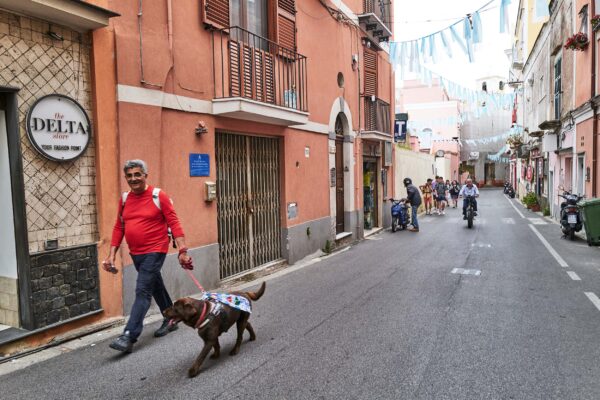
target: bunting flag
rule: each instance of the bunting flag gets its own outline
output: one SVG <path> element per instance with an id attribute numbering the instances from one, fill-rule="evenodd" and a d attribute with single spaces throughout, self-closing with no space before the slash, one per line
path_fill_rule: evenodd
<path id="1" fill-rule="evenodd" d="M 465 17 L 463 25 L 464 29 L 464 36 L 466 44 L 469 61 L 470 62 L 472 63 L 474 61 L 473 56 L 473 50 L 472 31 L 471 22 L 469 18 Z"/>
<path id="2" fill-rule="evenodd" d="M 478 11 L 473 14 L 472 20 L 473 26 L 472 31 L 473 29 L 473 43 L 477 44 L 482 42 L 482 36 L 483 36 L 481 20 L 479 12 Z"/>
<path id="3" fill-rule="evenodd" d="M 444 31 L 441 31 L 440 34 L 442 41 L 443 44 L 449 58 L 452 58 L 452 50 L 450 44 Z"/>
<path id="4" fill-rule="evenodd" d="M 500 33 L 503 33 L 508 32 L 509 26 L 508 10 L 508 6 L 511 2 L 511 0 L 501 0 L 500 11 Z"/>
<path id="5" fill-rule="evenodd" d="M 464 54 L 467 55 L 467 48 L 465 44 L 460 36 L 456 30 L 455 25 L 454 25 L 450 27 L 450 31 L 453 39 L 460 47 L 462 49 Z"/>

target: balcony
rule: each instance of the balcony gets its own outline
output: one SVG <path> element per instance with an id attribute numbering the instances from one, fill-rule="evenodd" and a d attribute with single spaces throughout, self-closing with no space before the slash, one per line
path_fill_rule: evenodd
<path id="1" fill-rule="evenodd" d="M 363 138 L 387 141 L 391 141 L 393 137 L 392 135 L 390 119 L 390 105 L 384 101 L 373 96 L 364 97 L 364 113 L 365 119 L 364 130 L 361 135 Z"/>
<path id="2" fill-rule="evenodd" d="M 239 119 L 286 126 L 308 123 L 307 64 L 306 57 L 267 39 L 254 34 L 239 27 L 231 27 L 213 31 L 213 75 L 214 85 L 213 114 Z"/>
<path id="3" fill-rule="evenodd" d="M 358 16 L 359 22 L 362 28 L 367 31 L 373 40 L 377 42 L 388 42 L 390 37 L 392 36 L 391 25 L 391 0 L 363 0 L 363 13 Z"/>

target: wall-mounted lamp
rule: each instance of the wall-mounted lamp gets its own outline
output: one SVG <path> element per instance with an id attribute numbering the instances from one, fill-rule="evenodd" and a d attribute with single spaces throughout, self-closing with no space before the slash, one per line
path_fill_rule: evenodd
<path id="1" fill-rule="evenodd" d="M 204 134 L 208 132 L 208 130 L 204 121 L 200 120 L 198 123 L 198 125 L 195 129 L 195 134 L 198 135 Z"/>

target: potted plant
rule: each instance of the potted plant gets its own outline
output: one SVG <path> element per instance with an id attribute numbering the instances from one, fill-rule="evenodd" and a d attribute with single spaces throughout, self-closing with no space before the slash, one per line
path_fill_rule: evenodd
<path id="1" fill-rule="evenodd" d="M 539 206 L 536 194 L 533 192 L 529 192 L 523 197 L 523 202 L 528 209 L 532 209 L 532 211 L 539 211 Z"/>
<path id="2" fill-rule="evenodd" d="M 600 15 L 597 14 L 592 17 L 591 20 L 592 29 L 594 32 L 599 30 L 600 28 Z"/>
<path id="3" fill-rule="evenodd" d="M 563 48 L 576 51 L 582 51 L 586 49 L 589 44 L 589 38 L 584 32 L 579 32 L 567 39 L 566 43 Z"/>

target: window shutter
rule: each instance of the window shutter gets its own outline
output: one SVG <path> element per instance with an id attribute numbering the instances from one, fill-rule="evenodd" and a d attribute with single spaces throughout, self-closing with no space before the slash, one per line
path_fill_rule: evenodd
<path id="1" fill-rule="evenodd" d="M 205 25 L 219 29 L 228 28 L 230 23 L 229 14 L 229 0 L 201 0 L 201 10 L 202 20 Z"/>
<path id="2" fill-rule="evenodd" d="M 377 96 L 377 55 L 375 52 L 365 49 L 363 57 L 364 57 L 364 96 Z"/>
<path id="3" fill-rule="evenodd" d="M 295 0 L 277 0 L 278 7 L 277 8 L 277 41 L 279 45 L 290 50 L 296 51 L 296 17 Z"/>

